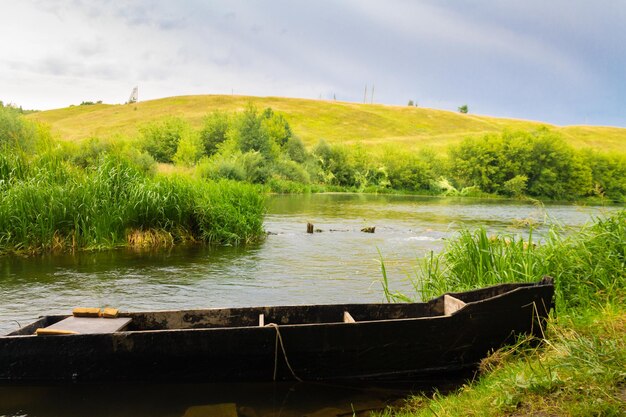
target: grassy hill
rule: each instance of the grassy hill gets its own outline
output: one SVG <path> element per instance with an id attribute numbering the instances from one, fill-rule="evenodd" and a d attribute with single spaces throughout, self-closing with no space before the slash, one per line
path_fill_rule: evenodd
<path id="1" fill-rule="evenodd" d="M 118 135 L 135 135 L 143 124 L 169 115 L 178 116 L 187 120 L 195 127 L 199 127 L 205 114 L 217 109 L 231 112 L 240 110 L 250 101 L 260 109 L 268 107 L 284 114 L 296 134 L 309 146 L 314 145 L 321 137 L 330 143 L 349 143 L 360 142 L 365 145 L 396 144 L 405 148 L 412 149 L 428 146 L 435 148 L 445 147 L 469 136 L 477 136 L 489 132 L 499 132 L 505 129 L 526 130 L 544 126 L 559 132 L 574 147 L 593 147 L 601 150 L 621 153 L 626 152 L 626 129 L 613 127 L 575 126 L 561 127 L 539 122 L 492 117 L 415 107 L 362 104 L 343 102 L 271 97 L 202 95 L 173 97 L 136 103 L 131 105 L 112 105 L 102 104 L 72 107 L 35 113 L 27 117 L 49 124 L 60 137 L 67 140 L 78 140 L 92 136 L 107 137 Z"/>

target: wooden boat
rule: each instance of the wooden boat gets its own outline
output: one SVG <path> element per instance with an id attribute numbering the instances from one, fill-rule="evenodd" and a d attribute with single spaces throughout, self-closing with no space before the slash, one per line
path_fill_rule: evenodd
<path id="1" fill-rule="evenodd" d="M 406 379 L 426 375 L 450 373 L 473 367 L 490 352 L 522 334 L 541 336 L 542 326 L 553 304 L 554 287 L 550 278 L 532 284 L 504 284 L 467 292 L 446 294 L 424 303 L 313 305 L 142 312 L 125 313 L 114 319 L 94 318 L 80 320 L 71 316 L 44 316 L 33 323 L 0 338 L 0 381 L 35 381 L 186 380 L 216 382 L 220 381 L 327 380 Z M 56 335 L 34 334 L 39 328 L 41 333 L 74 333 Z"/>

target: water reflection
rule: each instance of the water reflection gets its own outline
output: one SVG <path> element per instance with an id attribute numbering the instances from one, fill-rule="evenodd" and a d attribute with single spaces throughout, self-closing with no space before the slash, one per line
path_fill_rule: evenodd
<path id="1" fill-rule="evenodd" d="M 141 417 L 226 416 L 253 417 L 338 416 L 369 415 L 370 411 L 383 409 L 412 394 L 431 392 L 436 388 L 445 391 L 459 386 L 464 379 L 451 380 L 431 380 L 381 384 L 331 384 L 309 383 L 219 384 L 108 384 L 41 386 L 0 386 L 0 416 L 58 417 L 91 416 Z"/>

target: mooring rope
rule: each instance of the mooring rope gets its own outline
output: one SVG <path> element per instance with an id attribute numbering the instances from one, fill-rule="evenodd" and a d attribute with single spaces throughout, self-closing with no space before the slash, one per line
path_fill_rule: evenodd
<path id="1" fill-rule="evenodd" d="M 296 375 L 293 369 L 288 360 L 286 352 L 280 331 L 278 325 L 274 323 L 269 323 L 264 327 L 273 327 L 276 331 L 275 352 L 274 369 L 273 380 L 276 381 L 277 374 L 278 358 L 278 348 L 279 342 L 282 351 L 285 362 L 293 377 L 299 382 L 303 382 L 303 380 Z"/>

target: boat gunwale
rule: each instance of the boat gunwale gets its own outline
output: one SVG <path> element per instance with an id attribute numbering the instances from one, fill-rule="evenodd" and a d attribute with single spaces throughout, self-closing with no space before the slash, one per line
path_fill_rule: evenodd
<path id="1" fill-rule="evenodd" d="M 467 313 L 468 307 L 473 307 L 494 300 L 500 299 L 523 290 L 553 286 L 552 283 L 535 282 L 537 283 L 505 283 L 463 292 L 448 292 L 425 302 L 407 303 L 395 303 L 399 305 L 436 304 L 445 296 L 465 295 L 483 291 L 485 292 L 503 286 L 515 285 L 516 287 L 502 293 L 473 301 L 465 302 L 465 305 L 453 313 L 430 316 L 393 318 L 370 320 L 360 320 L 353 323 L 348 323 L 340 321 L 332 322 L 325 322 L 274 324 L 280 328 L 296 328 L 326 326 L 338 326 L 342 325 L 351 326 L 362 324 L 388 323 L 392 322 L 396 323 L 440 319 L 452 319 L 460 313 Z M 79 337 L 100 336 L 104 334 L 112 336 L 116 335 L 125 336 L 139 334 L 156 334 L 168 332 L 207 331 L 228 331 L 233 330 L 274 328 L 274 326 L 260 326 L 249 325 L 245 326 L 232 326 L 210 327 L 133 330 L 122 330 L 110 333 L 74 334 L 54 335 L 54 337 Z M 379 306 L 388 305 L 394 303 L 351 303 L 349 304 L 316 304 L 234 307 L 236 309 L 264 309 L 277 307 L 286 308 L 326 307 L 339 309 L 352 306 Z M 232 307 L 213 307 L 204 309 L 176 310 L 160 310 L 129 312 L 124 313 L 122 317 L 131 317 L 136 314 L 197 313 L 233 309 Z M 35 334 L 19 335 L 0 335 L 0 339 L 9 338 L 43 337 Z M 71 317 L 71 315 L 49 315 L 40 317 L 28 326 L 42 319 L 53 318 L 64 318 Z"/>

